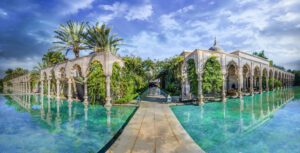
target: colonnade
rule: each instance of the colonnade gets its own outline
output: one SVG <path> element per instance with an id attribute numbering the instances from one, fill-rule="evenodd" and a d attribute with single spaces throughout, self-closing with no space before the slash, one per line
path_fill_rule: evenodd
<path id="1" fill-rule="evenodd" d="M 102 66 L 105 78 L 105 92 L 106 90 L 105 99 L 105 106 L 111 106 L 111 93 L 110 89 L 111 83 L 112 68 L 114 63 L 118 63 L 122 68 L 124 65 L 122 59 L 110 53 L 97 53 L 82 57 L 62 63 L 56 65 L 45 69 L 41 70 L 40 75 L 40 91 L 41 95 L 45 94 L 49 97 L 52 97 L 51 91 L 55 90 L 56 95 L 53 95 L 59 100 L 64 91 L 62 88 L 62 84 L 66 82 L 67 84 L 67 97 L 68 101 L 72 101 L 74 97 L 76 99 L 78 98 L 76 94 L 78 90 L 76 86 L 76 78 L 81 78 L 83 86 L 83 99 L 84 103 L 88 103 L 88 83 L 89 67 L 93 61 L 98 61 Z M 54 89 L 50 82 L 53 80 L 55 80 L 56 89 Z M 44 86 L 47 85 L 47 93 L 44 93 Z M 73 96 L 75 92 L 75 97 Z"/>
<path id="2" fill-rule="evenodd" d="M 294 78 L 294 74 L 284 71 L 275 67 L 270 66 L 268 61 L 264 59 L 239 51 L 231 53 L 228 53 L 217 51 L 196 50 L 193 52 L 185 53 L 181 54 L 185 57 L 182 67 L 182 92 L 181 96 L 183 100 L 186 99 L 193 99 L 193 96 L 197 97 L 199 103 L 203 103 L 205 100 L 202 87 L 203 83 L 203 79 L 204 67 L 207 59 L 211 57 L 216 57 L 221 66 L 222 78 L 221 99 L 225 102 L 227 96 L 239 97 L 243 97 L 245 95 L 252 95 L 256 93 L 261 93 L 264 91 L 274 90 L 275 86 L 275 79 L 280 81 L 283 87 L 288 87 L 293 85 Z M 188 79 L 188 74 L 187 70 L 189 65 L 188 64 L 188 60 L 194 60 L 197 75 L 198 87 L 198 91 L 197 95 L 193 95 L 190 92 L 190 83 Z M 270 83 L 268 82 L 273 81 Z"/>
<path id="3" fill-rule="evenodd" d="M 85 103 L 88 103 L 88 83 L 89 67 L 93 61 L 98 61 L 102 66 L 105 78 L 106 97 L 105 98 L 105 106 L 111 106 L 111 79 L 113 64 L 118 63 L 120 67 L 124 67 L 124 62 L 119 57 L 107 52 L 102 53 L 96 53 L 71 60 L 49 67 L 45 68 L 40 71 L 39 88 L 38 92 L 43 96 L 51 97 L 55 97 L 58 99 L 62 99 L 61 95 L 64 92 L 62 87 L 64 83 L 67 83 L 67 97 L 68 101 L 72 101 L 74 97 L 73 98 L 73 93 L 77 92 L 76 82 L 75 78 L 82 78 L 83 88 L 83 98 Z M 30 80 L 30 73 L 22 76 L 12 79 L 8 81 L 4 82 L 4 90 L 22 94 L 32 92 Z M 47 86 L 47 93 L 45 93 L 45 86 Z M 55 91 L 56 95 L 50 92 Z M 52 81 L 56 81 L 54 86 Z M 75 95 L 76 100 L 78 95 Z M 56 89 L 53 87 L 56 86 Z"/>
<path id="4" fill-rule="evenodd" d="M 28 94 L 32 93 L 32 89 L 31 85 L 30 74 L 27 74 L 20 76 L 10 80 L 3 83 L 3 89 L 5 93 L 12 92 L 12 93 L 23 94 Z"/>

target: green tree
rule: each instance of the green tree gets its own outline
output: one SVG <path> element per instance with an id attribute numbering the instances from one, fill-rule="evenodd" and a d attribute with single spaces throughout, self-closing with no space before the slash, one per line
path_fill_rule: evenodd
<path id="1" fill-rule="evenodd" d="M 88 95 L 90 99 L 89 99 L 92 104 L 95 104 L 96 102 L 101 103 L 103 103 L 105 99 L 105 78 L 103 69 L 101 63 L 97 61 L 93 61 L 90 66 L 89 68 L 88 81 Z"/>
<path id="2" fill-rule="evenodd" d="M 269 59 L 265 56 L 265 51 L 263 50 L 259 52 L 253 52 L 253 56 L 254 55 L 261 57 L 265 59 Z"/>
<path id="3" fill-rule="evenodd" d="M 113 66 L 111 78 L 111 87 L 112 95 L 113 99 L 118 99 L 122 97 L 124 95 L 121 95 L 121 68 L 118 63 L 114 63 Z"/>
<path id="4" fill-rule="evenodd" d="M 295 70 L 291 72 L 295 74 L 294 86 L 295 85 L 296 86 L 300 86 L 300 70 Z"/>
<path id="5" fill-rule="evenodd" d="M 274 88 L 277 88 L 282 87 L 282 82 L 279 80 L 275 79 L 274 82 Z"/>
<path id="6" fill-rule="evenodd" d="M 203 73 L 203 79 L 202 84 L 203 92 L 206 93 L 211 93 L 211 92 L 215 94 L 215 93 L 220 92 L 223 84 L 222 81 L 222 74 L 221 65 L 219 61 L 218 62 L 217 57 L 213 56 L 209 58 L 208 58 L 204 66 Z"/>
<path id="7" fill-rule="evenodd" d="M 14 69 L 9 69 L 5 71 L 5 77 L 2 79 L 5 81 L 12 79 L 17 77 L 28 73 L 29 71 L 19 67 L 17 68 L 13 70 Z"/>
<path id="8" fill-rule="evenodd" d="M 196 69 L 195 61 L 192 59 L 190 59 L 187 61 L 188 65 L 187 71 L 188 73 L 188 79 L 190 83 L 190 90 L 193 95 L 197 95 L 198 87 L 198 83 Z"/>
<path id="9" fill-rule="evenodd" d="M 172 95 L 180 95 L 181 91 L 181 77 L 182 79 L 181 72 L 181 68 L 184 58 L 181 56 L 174 56 L 174 57 L 166 59 L 162 61 L 158 61 L 155 65 L 157 66 L 154 68 L 161 72 L 159 72 L 157 78 L 159 78 L 161 83 L 161 87 Z"/>
<path id="10" fill-rule="evenodd" d="M 270 78 L 268 84 L 269 82 L 269 89 L 273 89 L 273 86 L 274 78 Z"/>
<path id="11" fill-rule="evenodd" d="M 55 36 L 56 39 L 58 39 L 58 41 L 54 42 L 55 46 L 51 48 L 51 50 L 58 51 L 63 52 L 61 51 L 66 51 L 66 55 L 69 51 L 73 51 L 74 54 L 77 59 L 79 56 L 80 50 L 83 50 L 87 48 L 85 47 L 83 43 L 85 35 L 86 35 L 85 30 L 87 24 L 84 22 L 80 22 L 68 21 L 66 25 L 61 24 L 58 30 L 54 31 L 56 35 Z"/>
<path id="12" fill-rule="evenodd" d="M 85 39 L 85 43 L 90 49 L 94 49 L 95 52 L 111 52 L 112 54 L 116 54 L 118 47 L 123 39 L 122 38 L 118 38 L 115 34 L 111 34 L 111 28 L 105 26 L 107 25 L 103 24 L 100 27 L 98 23 L 94 26 L 88 26 L 87 32 L 88 33 L 83 35 Z"/>

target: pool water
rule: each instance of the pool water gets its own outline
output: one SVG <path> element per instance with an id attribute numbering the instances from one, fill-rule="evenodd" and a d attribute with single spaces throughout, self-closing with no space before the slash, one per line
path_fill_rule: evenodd
<path id="1" fill-rule="evenodd" d="M 69 102 L 65 101 L 45 98 L 38 96 L 15 96 L 0 96 L 0 152 L 11 153 L 25 153 L 29 152 L 44 153 L 74 153 L 97 152 L 107 144 L 125 123 L 137 107 L 118 106 L 114 106 L 109 109 L 99 105 L 87 106 L 80 102 Z"/>
<path id="2" fill-rule="evenodd" d="M 248 96 L 241 99 L 228 99 L 226 103 L 214 102 L 206 104 L 202 106 L 187 105 L 181 106 L 172 106 L 171 108 L 184 128 L 201 148 L 208 153 L 262 153 L 266 152 L 275 153 L 287 153 L 300 152 L 300 88 L 290 88 L 270 92 L 266 92 L 252 96 Z"/>

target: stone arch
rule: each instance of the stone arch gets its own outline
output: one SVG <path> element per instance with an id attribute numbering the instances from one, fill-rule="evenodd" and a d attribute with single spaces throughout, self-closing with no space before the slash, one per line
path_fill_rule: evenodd
<path id="1" fill-rule="evenodd" d="M 83 79 L 82 66 L 76 63 L 74 63 L 71 68 L 71 76 L 73 92 L 73 98 L 76 98 L 76 100 L 83 100 L 84 92 L 83 81 L 84 81 Z"/>
<path id="2" fill-rule="evenodd" d="M 254 67 L 253 76 L 253 82 L 254 80 L 253 85 L 254 91 L 258 91 L 259 89 L 259 79 L 261 71 L 259 67 L 260 66 L 256 66 Z"/>
<path id="3" fill-rule="evenodd" d="M 243 92 L 250 92 L 250 88 L 251 78 L 250 79 L 251 75 L 251 70 L 250 65 L 246 63 L 247 64 L 244 64 L 242 68 L 243 78 Z"/>
<path id="4" fill-rule="evenodd" d="M 228 95 L 235 96 L 237 94 L 238 88 L 238 66 L 236 62 L 232 61 L 228 63 L 226 67 L 227 71 L 227 79 L 226 77 L 227 83 L 227 91 Z"/>

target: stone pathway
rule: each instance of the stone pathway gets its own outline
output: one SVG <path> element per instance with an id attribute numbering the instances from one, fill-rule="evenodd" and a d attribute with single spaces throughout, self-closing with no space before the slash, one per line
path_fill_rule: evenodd
<path id="1" fill-rule="evenodd" d="M 128 124 L 124 129 L 123 133 L 119 137 L 107 152 L 108 153 L 199 153 L 204 152 L 192 139 L 183 128 L 172 111 L 167 104 L 158 103 L 156 102 L 142 101 L 139 108 Z"/>

